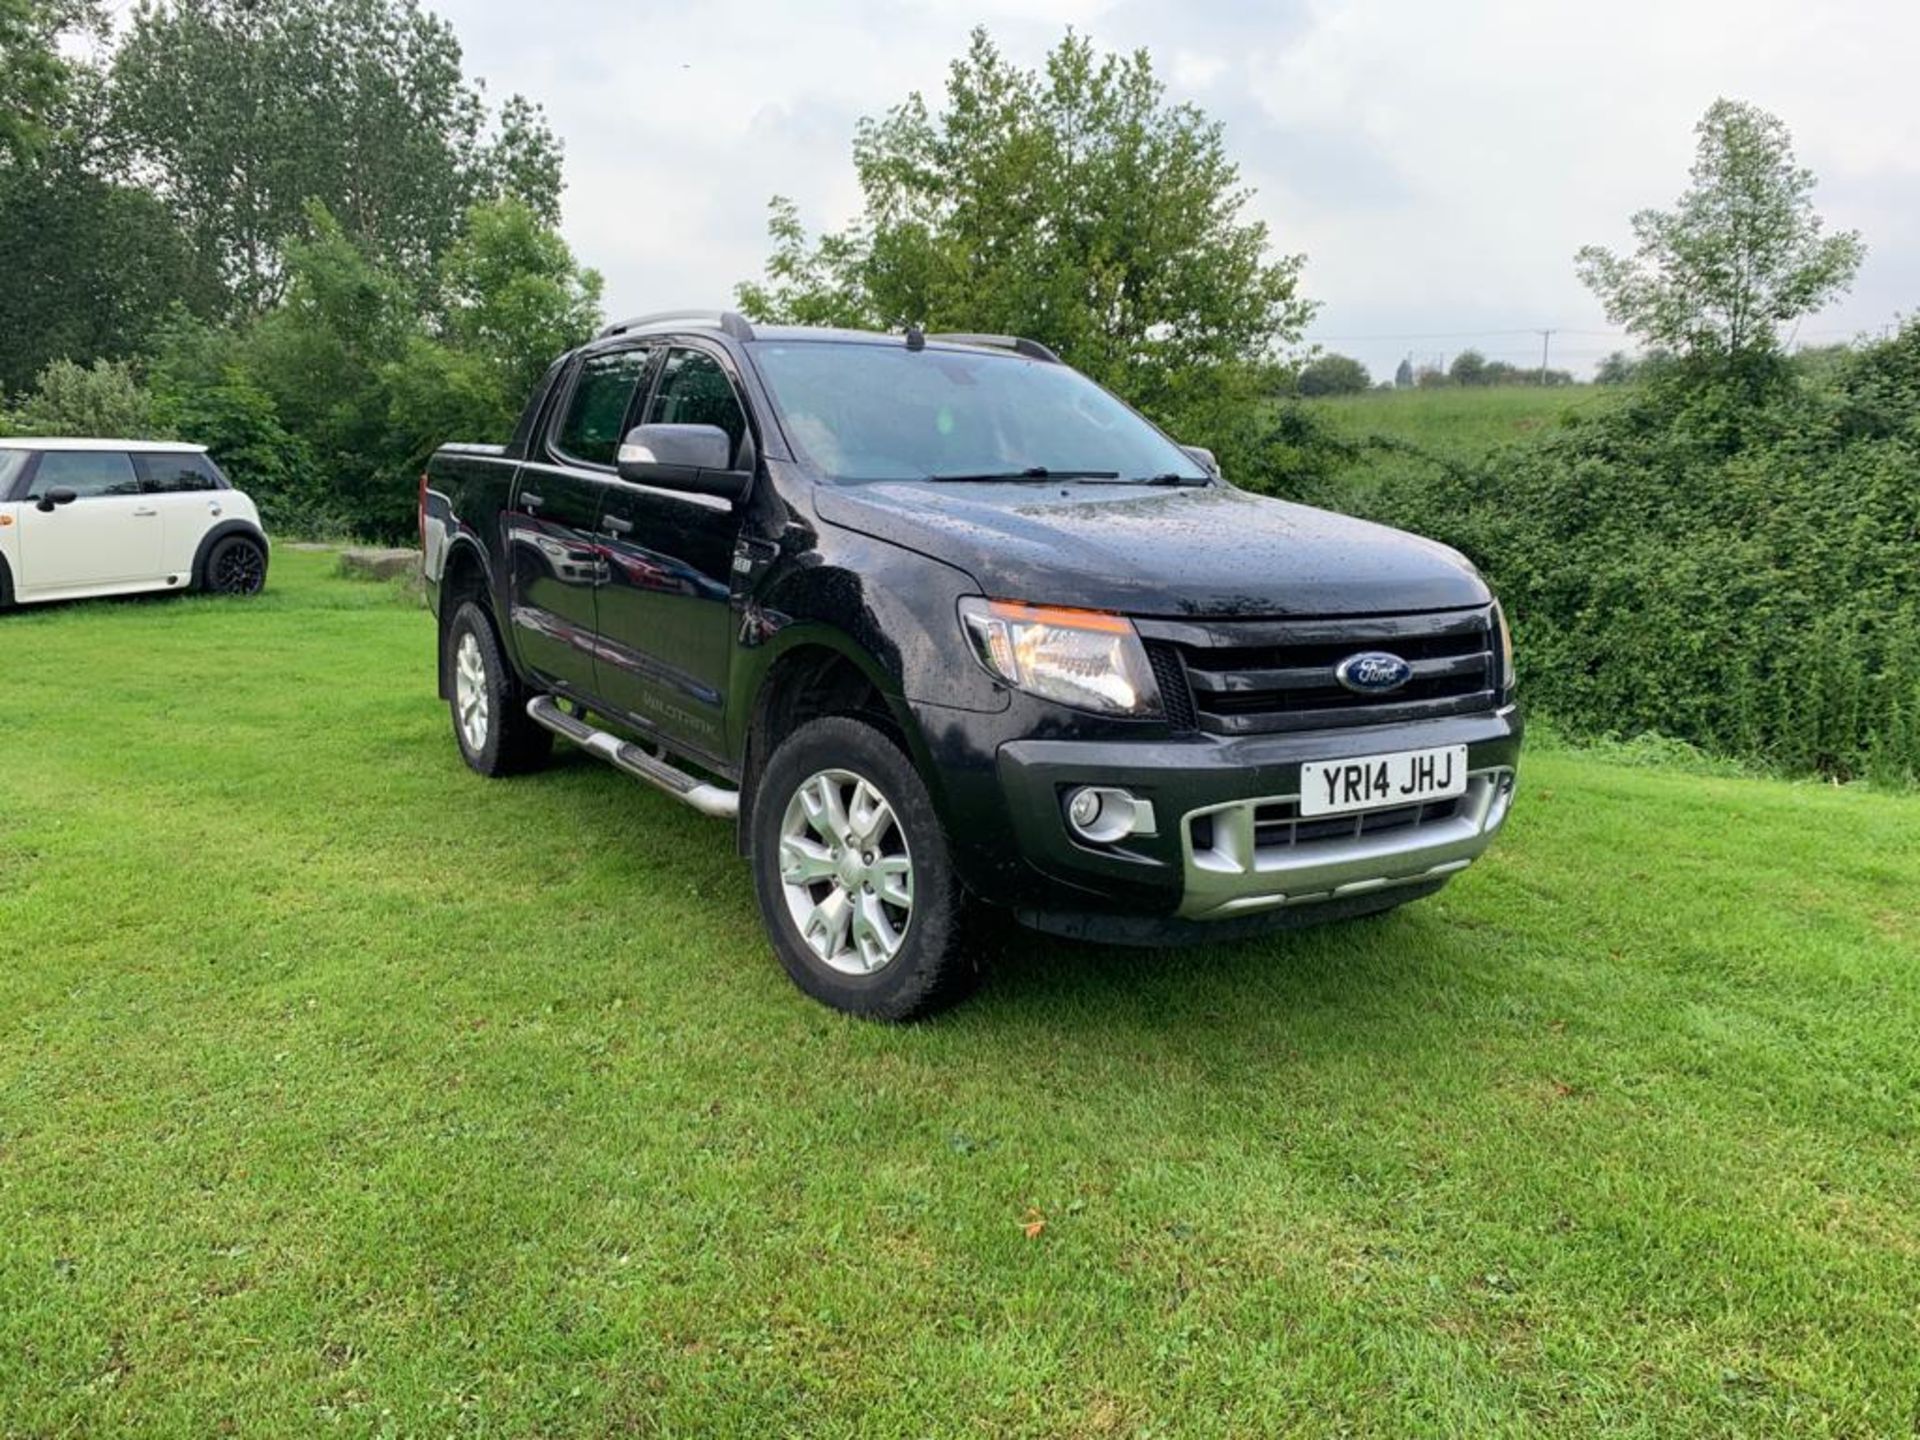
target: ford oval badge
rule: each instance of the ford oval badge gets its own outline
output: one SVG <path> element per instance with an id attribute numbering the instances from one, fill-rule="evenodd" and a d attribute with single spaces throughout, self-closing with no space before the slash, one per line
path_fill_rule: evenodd
<path id="1" fill-rule="evenodd" d="M 1400 657 L 1386 652 L 1365 652 L 1348 657 L 1336 667 L 1335 676 L 1339 683 L 1350 691 L 1367 695 L 1380 695 L 1390 693 L 1405 685 L 1412 675 L 1412 666 Z"/>

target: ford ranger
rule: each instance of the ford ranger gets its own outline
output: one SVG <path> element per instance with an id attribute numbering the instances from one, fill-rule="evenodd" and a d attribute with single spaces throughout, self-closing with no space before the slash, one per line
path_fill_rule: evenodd
<path id="1" fill-rule="evenodd" d="M 439 683 L 465 763 L 491 777 L 537 766 L 558 736 L 735 829 L 774 950 L 796 984 L 830 1006 L 892 1020 L 928 1014 L 967 993 L 978 970 L 968 917 L 991 905 L 1044 932 L 1152 946 L 1380 912 L 1433 892 L 1483 852 L 1509 812 L 1521 738 L 1508 629 L 1498 604 L 1470 563 L 1439 543 L 1236 488 L 1202 449 L 1182 446 L 1036 342 L 1004 336 L 871 333 L 754 325 L 735 313 L 678 312 L 619 323 L 551 366 L 506 446 L 446 445 L 420 483 L 420 524 L 430 605 L 439 622 Z"/>

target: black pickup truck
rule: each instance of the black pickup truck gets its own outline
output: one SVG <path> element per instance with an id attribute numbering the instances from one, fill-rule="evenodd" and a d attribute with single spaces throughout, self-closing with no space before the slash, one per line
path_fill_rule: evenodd
<path id="1" fill-rule="evenodd" d="M 1507 628 L 1494 596 L 1464 558 L 1435 542 L 1236 489 L 1204 450 L 1181 446 L 1034 341 L 978 335 L 887 334 L 757 326 L 732 313 L 674 313 L 617 324 L 552 366 L 506 446 L 447 445 L 421 479 L 420 520 L 430 603 L 440 622 L 439 685 L 467 764 L 491 777 L 537 765 L 558 735 L 703 812 L 735 823 L 776 953 L 799 986 L 840 1009 L 898 1020 L 927 1013 L 965 994 L 977 970 L 966 919 L 984 903 L 1045 932 L 1155 946 L 1380 911 L 1433 892 L 1483 851 L 1508 814 L 1521 738 Z"/>

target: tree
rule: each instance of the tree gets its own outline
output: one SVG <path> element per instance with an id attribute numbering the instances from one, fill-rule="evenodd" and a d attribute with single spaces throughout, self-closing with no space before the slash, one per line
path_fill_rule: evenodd
<path id="1" fill-rule="evenodd" d="M 1272 257 L 1266 226 L 1244 214 L 1251 196 L 1225 149 L 1221 126 L 1190 105 L 1169 105 L 1146 53 L 1098 56 L 1088 39 L 1069 34 L 1037 72 L 1019 69 L 1002 57 L 984 30 L 974 31 L 967 53 L 950 67 L 943 108 L 935 112 L 917 92 L 878 120 L 862 121 L 853 148 L 865 209 L 853 228 L 809 244 L 790 201 L 774 198 L 770 228 L 774 245 L 764 281 L 738 287 L 741 307 L 762 319 L 977 330 L 1031 335 L 1166 424 L 1218 427 L 1237 397 L 1272 391 L 1278 351 L 1296 339 L 1312 308 L 1297 295 L 1299 256 Z"/>
<path id="2" fill-rule="evenodd" d="M 395 440 L 410 474 L 445 440 L 505 441 L 535 385 L 556 356 L 589 338 L 600 323 L 601 276 L 578 266 L 566 243 L 521 200 L 502 200 L 470 209 L 462 234 L 442 263 L 442 311 L 433 333 L 411 337 L 401 358 L 382 371 Z"/>
<path id="3" fill-rule="evenodd" d="M 1371 387 L 1371 378 L 1364 364 L 1353 358 L 1337 354 L 1328 354 L 1317 357 L 1303 368 L 1296 381 L 1296 390 L 1302 397 L 1313 397 L 1360 393 Z"/>
<path id="4" fill-rule="evenodd" d="M 1455 357 L 1447 372 L 1454 384 L 1461 386 L 1482 386 L 1495 383 L 1489 373 L 1489 366 L 1485 356 L 1475 349 L 1466 349 Z"/>
<path id="5" fill-rule="evenodd" d="M 591 337 L 600 322 L 601 275 L 579 266 L 565 241 L 525 201 L 505 199 L 471 207 L 461 233 L 441 264 L 442 329 L 448 344 L 480 359 L 492 373 L 504 416 L 510 423 L 554 357 Z"/>
<path id="6" fill-rule="evenodd" d="M 24 163 L 38 153 L 54 135 L 75 67 L 62 57 L 58 47 L 61 36 L 69 30 L 98 27 L 101 21 L 91 0 L 0 0 L 0 162 Z"/>
<path id="7" fill-rule="evenodd" d="M 1641 362 L 1622 351 L 1617 350 L 1610 353 L 1598 363 L 1594 377 L 1595 383 L 1606 385 L 1621 385 L 1630 383 L 1636 379 Z"/>
<path id="8" fill-rule="evenodd" d="M 471 203 L 504 193 L 517 194 L 544 218 L 555 214 L 560 187 L 559 147 L 536 109 L 516 97 L 506 102 L 497 136 L 489 136 L 487 108 L 478 86 L 464 77 L 460 47 L 449 25 L 407 0 L 141 0 L 112 68 L 116 128 L 132 161 L 202 245 L 219 257 L 242 312 L 259 313 L 280 296 L 287 279 L 279 264 L 282 239 L 302 230 L 308 200 L 319 200 L 370 257 L 424 289 Z"/>
<path id="9" fill-rule="evenodd" d="M 1709 108 L 1696 130 L 1699 139 L 1690 187 L 1671 211 L 1643 210 L 1631 218 L 1638 249 L 1626 258 L 1598 246 L 1583 247 L 1575 258 L 1580 278 L 1602 299 L 1611 322 L 1625 326 L 1648 344 L 1698 358 L 1730 358 L 1775 353 L 1780 326 L 1814 311 L 1849 287 L 1865 253 L 1856 231 L 1826 235 L 1812 204 L 1813 174 L 1795 163 L 1789 132 L 1779 119 L 1753 106 L 1721 98 Z"/>
<path id="10" fill-rule="evenodd" d="M 0 392 L 23 389 L 54 359 L 126 358 L 138 354 L 175 303 L 201 314 L 215 314 L 225 302 L 218 268 L 196 249 L 163 203 L 146 190 L 114 180 L 112 153 L 102 133 L 99 77 L 84 71 L 71 79 L 67 100 L 52 114 L 53 130 L 32 164 L 0 165 L 0 332 L 8 341 L 0 350 Z"/>
<path id="11" fill-rule="evenodd" d="M 1413 388 L 1415 384 L 1415 374 L 1410 355 L 1403 358 L 1396 368 L 1393 382 L 1394 388 L 1399 389 Z"/>

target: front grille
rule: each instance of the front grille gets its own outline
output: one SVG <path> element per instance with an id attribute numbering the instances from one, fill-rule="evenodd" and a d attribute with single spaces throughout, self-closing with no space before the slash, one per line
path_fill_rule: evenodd
<path id="1" fill-rule="evenodd" d="M 1231 735 L 1359 726 L 1492 709 L 1497 700 L 1495 640 L 1490 606 L 1410 615 L 1340 619 L 1194 622 L 1139 620 L 1171 718 L 1177 710 L 1169 676 L 1181 675 L 1193 725 L 1204 732 Z M 1381 695 L 1358 694 L 1338 684 L 1335 669 L 1349 656 L 1375 649 L 1388 651 L 1411 664 L 1413 677 L 1396 691 Z"/>
<path id="2" fill-rule="evenodd" d="M 1146 650 L 1161 697 L 1169 725 L 1177 731 L 1193 731 L 1196 727 L 1196 717 L 1192 694 L 1178 650 L 1172 645 L 1162 642 L 1147 642 Z"/>
<path id="3" fill-rule="evenodd" d="M 1296 847 L 1326 840 L 1355 839 L 1414 828 L 1456 818 L 1461 813 L 1464 797 L 1452 798 L 1329 817 L 1301 818 L 1297 800 L 1271 800 L 1258 803 L 1254 810 L 1254 841 L 1257 851 Z M 1215 814 L 1202 813 L 1191 820 L 1191 842 L 1196 851 L 1211 850 L 1215 845 Z"/>

